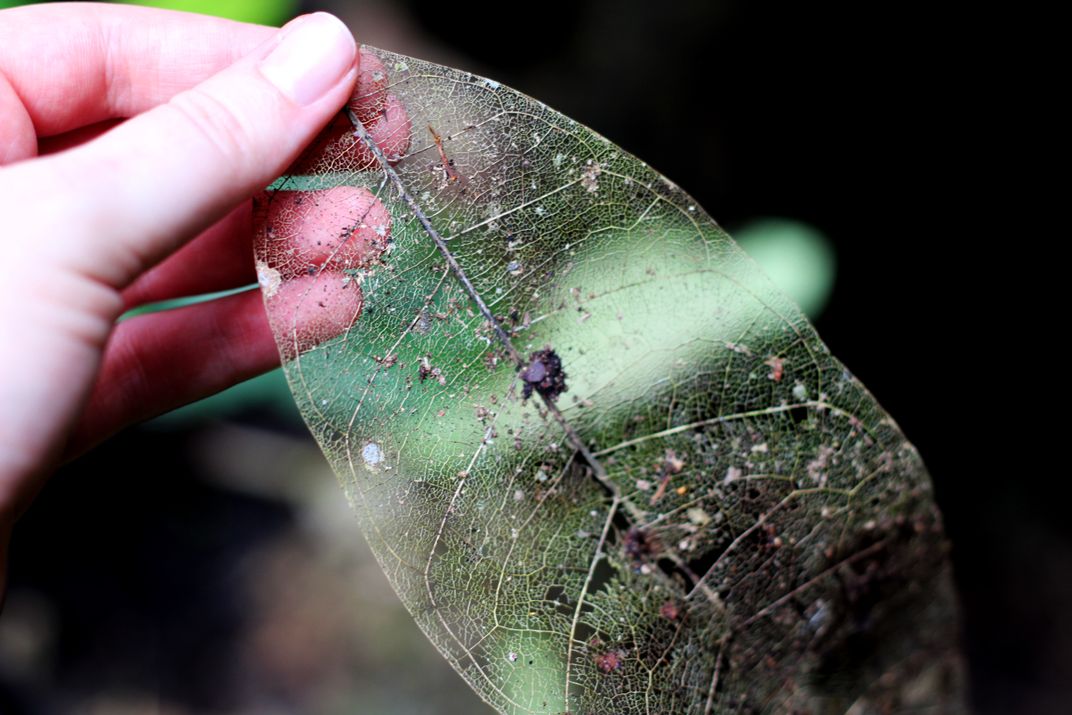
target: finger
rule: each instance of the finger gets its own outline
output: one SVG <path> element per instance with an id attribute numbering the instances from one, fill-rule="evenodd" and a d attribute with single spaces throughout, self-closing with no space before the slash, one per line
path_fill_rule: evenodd
<path id="1" fill-rule="evenodd" d="M 381 60 L 361 46 L 358 78 L 349 105 L 389 157 L 400 155 L 408 145 L 409 121 L 408 115 L 397 99 L 390 96 L 387 90 L 389 75 Z M 120 123 L 123 118 L 110 118 L 92 124 L 71 129 L 61 134 L 37 138 L 37 154 L 45 155 L 71 148 L 91 140 Z M 330 125 L 352 135 L 352 129 L 347 118 L 340 114 Z M 2 112 L 3 100 L 0 100 L 0 112 Z"/>
<path id="2" fill-rule="evenodd" d="M 17 92 L 5 76 L 2 66 L 0 64 L 0 165 L 32 156 L 36 153 L 36 134 L 33 123 Z"/>
<path id="3" fill-rule="evenodd" d="M 278 346 L 285 359 L 289 360 L 346 331 L 359 319 L 363 305 L 363 293 L 357 281 L 342 273 L 332 270 L 325 270 L 314 276 L 301 276 L 279 284 L 277 271 L 274 278 L 261 282 L 266 298 L 267 315 L 273 333 L 278 336 Z"/>
<path id="4" fill-rule="evenodd" d="M 92 140 L 121 123 L 123 119 L 108 119 L 84 126 L 51 137 L 37 138 L 37 154 L 43 156 L 57 153 L 83 144 Z"/>
<path id="5" fill-rule="evenodd" d="M 369 171 L 379 164 L 369 148 L 355 134 L 349 118 L 342 114 L 331 120 L 309 147 L 287 171 L 288 174 L 317 174 L 338 171 Z M 412 123 L 408 113 L 398 98 L 387 93 L 383 108 L 366 125 L 369 134 L 392 164 L 404 157 L 410 146 Z"/>
<path id="6" fill-rule="evenodd" d="M 391 237 L 392 221 L 389 211 L 373 193 L 364 187 L 337 186 L 329 189 L 299 192 L 283 190 L 262 193 L 253 199 L 254 215 L 261 230 L 258 239 L 258 256 L 271 268 L 278 270 L 283 278 L 314 274 L 324 269 L 340 271 L 366 266 L 377 260 L 387 248 Z"/>
<path id="7" fill-rule="evenodd" d="M 260 291 L 252 290 L 223 298 L 178 309 L 132 318 L 119 324 L 108 343 L 102 366 L 87 406 L 75 428 L 66 449 L 67 459 L 76 456 L 124 427 L 218 392 L 279 365 L 279 355 L 265 314 Z"/>
<path id="8" fill-rule="evenodd" d="M 187 245 L 141 276 L 123 292 L 124 310 L 149 303 L 237 288 L 256 282 L 251 235 L 251 203 L 246 201 Z"/>
<path id="9" fill-rule="evenodd" d="M 136 7 L 87 3 L 65 5 L 60 9 L 43 5 L 4 10 L 0 24 L 0 117 L 0 164 L 34 155 L 34 135 L 50 136 L 110 118 L 130 117 L 162 103 L 229 66 L 277 33 L 276 29 L 198 15 Z"/>
<path id="10" fill-rule="evenodd" d="M 63 238 L 45 245 L 50 261 L 117 289 L 126 288 L 135 278 L 280 174 L 302 148 L 348 99 L 356 76 L 356 44 L 346 27 L 330 15 L 319 13 L 294 20 L 278 35 L 235 64 L 168 102 L 121 124 L 94 141 L 61 154 L 13 166 L 0 173 L 0 188 L 25 206 L 50 235 Z M 46 186 L 51 190 L 47 200 L 42 194 Z"/>

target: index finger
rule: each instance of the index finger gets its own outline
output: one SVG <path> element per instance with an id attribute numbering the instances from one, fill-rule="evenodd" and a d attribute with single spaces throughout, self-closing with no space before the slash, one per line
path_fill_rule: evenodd
<path id="1" fill-rule="evenodd" d="M 225 68 L 276 33 L 278 29 L 192 14 L 132 6 L 78 3 L 35 5 L 0 11 L 0 129 L 0 165 L 37 154 L 37 137 L 52 136 L 109 119 L 131 117 L 162 103 Z"/>

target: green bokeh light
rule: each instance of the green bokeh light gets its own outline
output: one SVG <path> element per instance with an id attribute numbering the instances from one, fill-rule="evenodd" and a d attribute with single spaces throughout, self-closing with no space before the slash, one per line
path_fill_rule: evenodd
<path id="1" fill-rule="evenodd" d="M 825 307 L 832 291 L 836 273 L 836 255 L 829 239 L 815 228 L 801 222 L 787 219 L 763 218 L 749 223 L 733 232 L 734 239 L 751 256 L 778 287 L 798 304 L 810 320 L 816 319 Z"/>

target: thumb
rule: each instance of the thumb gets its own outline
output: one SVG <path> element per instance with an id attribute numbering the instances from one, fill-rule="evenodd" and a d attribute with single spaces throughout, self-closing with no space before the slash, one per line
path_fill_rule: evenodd
<path id="1" fill-rule="evenodd" d="M 357 72 L 358 55 L 352 34 L 337 18 L 321 12 L 293 20 L 270 40 L 233 65 L 168 102 L 131 119 L 93 141 L 68 152 L 11 167 L 8 176 L 16 193 L 24 186 L 28 206 L 41 203 L 40 186 L 50 187 L 48 211 L 34 212 L 36 221 L 44 219 L 58 230 L 51 235 L 69 238 L 50 245 L 63 255 L 52 255 L 68 268 L 120 289 L 184 242 L 223 216 L 227 211 L 278 176 L 349 98 Z"/>

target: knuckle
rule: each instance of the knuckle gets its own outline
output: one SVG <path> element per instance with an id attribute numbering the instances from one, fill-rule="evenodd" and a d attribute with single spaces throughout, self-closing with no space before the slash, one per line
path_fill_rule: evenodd
<path id="1" fill-rule="evenodd" d="M 128 408 L 133 405 L 147 404 L 152 395 L 152 384 L 151 375 L 142 352 L 142 345 L 134 340 L 126 339 L 126 335 L 117 335 L 108 347 L 106 358 L 111 374 L 119 378 L 113 382 L 113 390 L 110 398 L 114 403 Z"/>
<path id="2" fill-rule="evenodd" d="M 244 119 L 223 101 L 212 94 L 198 88 L 194 88 L 173 98 L 169 104 L 193 130 L 200 140 L 210 147 L 226 165 L 233 166 L 245 161 L 251 152 L 254 135 L 251 128 Z"/>

